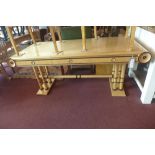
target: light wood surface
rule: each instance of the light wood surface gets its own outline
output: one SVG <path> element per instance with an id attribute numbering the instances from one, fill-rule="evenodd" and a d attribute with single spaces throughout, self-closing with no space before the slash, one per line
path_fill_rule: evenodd
<path id="1" fill-rule="evenodd" d="M 24 49 L 20 52 L 20 56 L 13 55 L 10 59 L 17 60 L 34 60 L 53 59 L 72 58 L 82 58 L 101 57 L 105 57 L 124 56 L 136 56 L 142 53 L 143 52 L 141 48 L 135 43 L 134 46 L 134 50 L 130 51 L 130 40 L 129 38 L 119 37 L 110 37 L 108 38 L 101 38 L 97 40 L 95 39 L 87 39 L 87 45 L 88 49 L 85 53 L 81 51 L 82 47 L 81 43 L 81 39 L 77 40 L 66 40 L 61 43 L 60 41 L 57 41 L 58 48 L 59 48 L 63 51 L 60 53 L 56 53 L 54 47 L 53 42 L 39 42 L 34 45 L 34 44 Z"/>

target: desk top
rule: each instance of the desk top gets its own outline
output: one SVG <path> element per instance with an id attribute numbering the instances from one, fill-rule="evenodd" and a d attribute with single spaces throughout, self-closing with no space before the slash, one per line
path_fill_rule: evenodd
<path id="1" fill-rule="evenodd" d="M 61 41 L 63 42 L 57 41 L 58 50 L 63 52 L 56 53 L 53 44 L 53 42 L 39 42 L 35 44 L 33 44 L 26 48 L 20 51 L 20 56 L 13 55 L 10 59 L 17 60 L 32 60 L 51 59 L 55 59 L 74 58 L 81 58 L 102 57 L 121 56 L 131 56 L 138 55 L 143 52 L 141 48 L 135 43 L 133 51 L 130 50 L 129 45 L 129 38 L 119 37 L 105 37 L 107 38 L 91 39 L 87 39 L 86 41 L 86 45 L 87 51 L 82 51 L 82 41 L 81 39 L 73 40 L 69 40 Z"/>

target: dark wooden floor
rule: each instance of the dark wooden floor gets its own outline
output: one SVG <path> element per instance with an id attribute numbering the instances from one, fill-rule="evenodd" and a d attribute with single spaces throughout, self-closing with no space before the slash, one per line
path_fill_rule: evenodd
<path id="1" fill-rule="evenodd" d="M 54 86 L 54 89 L 50 92 L 48 96 L 36 96 L 35 93 L 37 92 L 38 88 L 36 81 L 31 79 L 15 79 L 8 81 L 0 77 L 0 128 L 21 128 L 19 129 L 28 128 L 36 129 L 41 128 L 56 128 L 60 129 L 69 128 L 81 128 L 79 129 L 88 128 L 146 128 L 155 128 L 155 104 L 147 105 L 141 104 L 140 97 L 140 92 L 133 80 L 127 78 L 125 82 L 127 97 L 111 97 L 108 79 L 74 79 L 59 81 L 58 80 Z"/>

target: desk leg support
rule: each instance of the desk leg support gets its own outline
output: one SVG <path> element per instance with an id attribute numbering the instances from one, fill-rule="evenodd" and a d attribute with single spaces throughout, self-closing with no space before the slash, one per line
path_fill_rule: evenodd
<path id="1" fill-rule="evenodd" d="M 40 67 L 41 66 L 35 67 L 33 65 L 33 70 L 35 74 L 35 76 L 37 80 L 39 87 L 39 91 L 38 89 L 37 95 L 48 95 L 49 92 L 51 88 L 54 83 L 55 79 L 50 79 L 47 74 L 47 72 L 43 72 L 43 68 L 45 71 L 45 66 L 44 68 Z"/>
<path id="2" fill-rule="evenodd" d="M 113 65 L 112 74 L 112 78 L 109 79 L 109 80 L 111 91 L 112 96 L 126 96 L 126 95 L 123 88 L 124 84 L 124 78 L 125 74 L 126 64 L 124 64 L 114 63 Z"/>
<path id="3" fill-rule="evenodd" d="M 47 76 L 49 75 L 48 67 L 46 66 L 44 66 L 44 69 Z"/>

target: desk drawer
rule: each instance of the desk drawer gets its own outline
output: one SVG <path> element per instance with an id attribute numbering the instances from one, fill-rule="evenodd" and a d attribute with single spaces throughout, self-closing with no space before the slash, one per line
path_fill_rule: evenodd
<path id="1" fill-rule="evenodd" d="M 124 62 L 128 63 L 130 61 L 131 57 L 118 57 L 114 58 L 110 57 L 112 58 L 85 58 L 77 59 L 79 58 L 74 59 L 76 58 L 70 59 L 66 59 L 50 60 L 33 60 L 35 61 L 25 60 L 15 61 L 16 66 L 33 66 L 31 65 L 38 66 L 51 66 L 68 65 L 77 65 L 94 64 L 111 63 L 124 63 Z"/>

